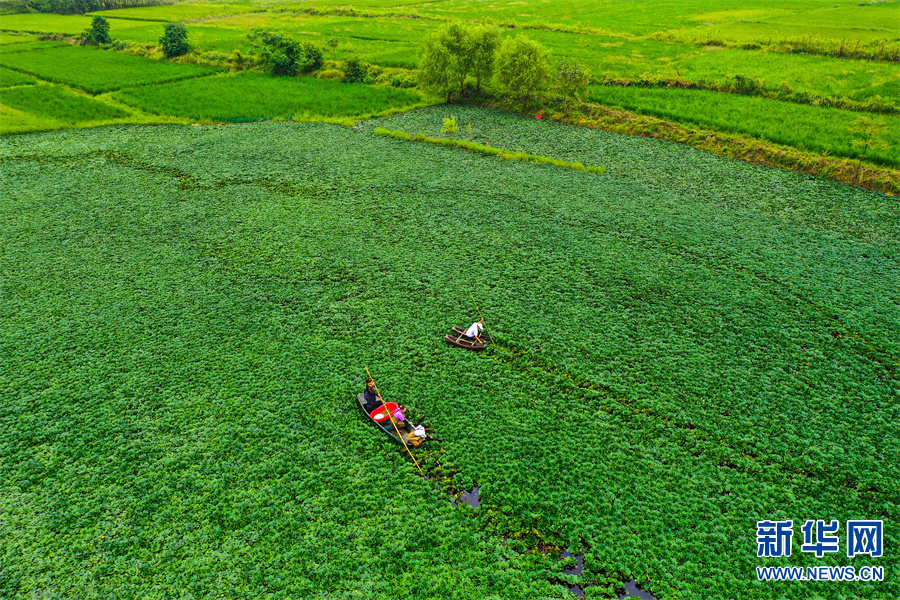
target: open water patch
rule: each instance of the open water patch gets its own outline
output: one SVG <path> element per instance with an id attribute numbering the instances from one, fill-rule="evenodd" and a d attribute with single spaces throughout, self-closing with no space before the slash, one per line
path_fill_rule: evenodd
<path id="1" fill-rule="evenodd" d="M 639 598 L 645 600 L 656 600 L 654 596 L 638 587 L 636 580 L 632 580 L 625 583 L 625 587 L 626 593 L 617 597 L 621 600 L 624 599 Z"/>
<path id="2" fill-rule="evenodd" d="M 619 600 L 637 599 L 648 600 L 657 600 L 654 596 L 638 587 L 637 580 L 632 580 L 624 583 L 625 593 L 618 596 Z M 576 564 L 564 570 L 567 575 L 581 576 L 583 571 L 584 559 L 584 554 L 577 555 L 573 554 L 568 551 L 562 551 L 561 558 L 576 558 Z M 583 585 L 566 585 L 568 591 L 578 597 L 585 597 L 584 589 L 591 586 L 593 584 L 585 584 Z"/>
<path id="3" fill-rule="evenodd" d="M 480 490 L 479 486 L 473 486 L 471 490 L 467 492 L 462 492 L 455 500 L 451 500 L 451 505 L 456 508 L 459 504 L 463 503 L 477 509 L 481 506 L 479 495 L 480 494 Z"/>
<path id="4" fill-rule="evenodd" d="M 584 555 L 575 555 L 567 551 L 563 551 L 561 555 L 562 558 L 576 558 L 576 564 L 564 571 L 566 574 L 579 576 L 583 573 Z M 584 586 L 572 585 L 567 585 L 567 589 L 573 594 L 579 597 L 585 597 L 584 588 L 590 586 L 590 584 L 585 584 Z"/>

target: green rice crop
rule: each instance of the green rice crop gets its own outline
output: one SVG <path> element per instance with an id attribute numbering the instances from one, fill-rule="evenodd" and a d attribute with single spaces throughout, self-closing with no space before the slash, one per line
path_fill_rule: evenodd
<path id="1" fill-rule="evenodd" d="M 218 3 L 220 4 L 190 2 L 159 6 L 129 8 L 90 12 L 90 16 L 103 16 L 109 19 L 125 19 L 144 20 L 168 22 L 173 21 L 184 21 L 219 15 L 254 11 L 258 9 L 248 2 L 236 3 Z M 117 21 L 112 21 L 114 27 Z"/>
<path id="2" fill-rule="evenodd" d="M 443 23 L 433 21 L 405 19 L 324 16 L 318 17 L 305 14 L 283 15 L 267 13 L 228 18 L 215 21 L 207 21 L 211 25 L 217 23 L 233 28 L 248 30 L 258 27 L 293 33 L 322 36 L 323 42 L 334 37 L 339 37 L 419 44 Z"/>
<path id="3" fill-rule="evenodd" d="M 7 46 L 29 42 L 38 41 L 38 37 L 33 35 L 4 32 L 0 32 L 0 45 Z M 9 48 L 4 48 L 4 52 L 9 50 Z"/>
<path id="4" fill-rule="evenodd" d="M 790 55 L 759 51 L 733 50 L 654 40 L 634 39 L 589 33 L 567 33 L 533 30 L 528 35 L 546 45 L 557 58 L 568 57 L 583 63 L 591 72 L 594 78 L 633 79 L 649 78 L 723 81 L 738 74 L 763 82 L 773 89 L 784 83 L 796 91 L 827 97 L 865 101 L 880 95 L 888 103 L 899 96 L 900 78 L 892 64 L 814 56 Z M 359 18 L 328 16 L 317 17 L 306 14 L 253 13 L 230 16 L 204 21 L 204 34 L 215 40 L 215 32 L 206 33 L 206 27 L 215 26 L 244 31 L 256 28 L 268 28 L 286 33 L 322 46 L 327 39 L 338 38 L 341 58 L 357 54 L 369 62 L 386 66 L 414 67 L 418 60 L 418 46 L 426 35 L 440 26 L 440 22 L 390 18 Z M 229 51 L 228 44 L 216 45 L 216 49 Z M 519 35 L 517 31 L 505 31 L 504 35 Z"/>
<path id="5" fill-rule="evenodd" d="M 900 16 L 900 4 L 893 2 L 874 3 L 864 6 L 850 4 L 825 6 L 815 10 L 800 12 L 792 10 L 786 14 L 758 20 L 757 24 L 764 26 L 770 24 L 777 27 L 790 27 L 795 35 L 810 35 L 809 31 L 805 33 L 802 28 L 807 27 L 814 31 L 821 30 L 824 36 L 834 39 L 839 39 L 868 41 L 881 38 L 898 38 L 898 31 L 892 22 Z"/>
<path id="6" fill-rule="evenodd" d="M 800 27 L 808 19 L 833 39 L 872 41 L 869 31 L 881 36 L 885 29 L 882 17 L 900 13 L 900 5 L 893 3 L 878 7 L 845 7 L 837 9 L 822 0 L 809 0 L 793 3 L 790 9 L 773 0 L 759 1 L 751 8 L 741 2 L 724 8 L 712 0 L 696 0 L 675 5 L 653 0 L 642 3 L 643 11 L 633 11 L 631 5 L 605 1 L 566 3 L 565 7 L 552 3 L 530 1 L 522 3 L 477 3 L 449 0 L 445 2 L 403 4 L 371 3 L 391 12 L 447 18 L 453 15 L 480 21 L 490 9 L 492 15 L 508 13 L 517 22 L 536 27 L 563 21 L 579 33 L 533 30 L 527 34 L 548 46 L 557 58 L 570 57 L 588 66 L 595 79 L 667 79 L 682 78 L 694 81 L 723 81 L 736 75 L 757 80 L 774 89 L 783 84 L 797 92 L 819 97 L 897 104 L 900 93 L 900 78 L 892 64 L 876 62 L 702 46 L 666 41 L 665 36 L 700 41 L 683 32 L 732 28 L 734 32 L 723 37 L 737 41 L 771 37 L 773 22 L 788 28 Z M 366 61 L 386 67 L 415 68 L 422 39 L 440 25 L 441 21 L 390 17 L 366 18 L 280 10 L 286 8 L 303 8 L 309 5 L 259 4 L 255 13 L 251 4 L 209 5 L 180 4 L 113 12 L 124 15 L 137 10 L 143 19 L 169 20 L 179 13 L 197 15 L 200 21 L 188 25 L 190 40 L 200 52 L 251 51 L 253 45 L 244 36 L 255 28 L 270 28 L 323 47 L 327 39 L 337 39 L 340 60 L 356 55 Z M 87 27 L 86 18 L 44 15 L 21 15 L 10 21 L 6 28 L 77 33 Z M 112 37 L 144 44 L 157 44 L 162 28 L 144 21 L 117 19 L 112 23 Z M 635 34 L 646 35 L 662 31 L 655 39 L 634 39 Z M 503 35 L 517 35 L 517 31 L 505 31 Z"/>
<path id="7" fill-rule="evenodd" d="M 766 45 L 806 37 L 840 42 L 844 41 L 848 47 L 857 41 L 864 45 L 877 43 L 895 36 L 889 29 L 856 27 L 850 29 L 845 26 L 841 27 L 792 22 L 786 23 L 774 21 L 764 22 L 737 21 L 723 24 L 710 24 L 684 29 L 661 32 L 660 38 L 671 38 L 698 43 L 706 43 L 710 41 L 741 42 L 748 43 L 753 42 Z M 884 23 L 889 22 L 887 15 L 883 15 Z"/>
<path id="8" fill-rule="evenodd" d="M 6 87 L 32 84 L 37 83 L 39 80 L 29 75 L 23 74 L 6 68 L 0 67 L 0 87 Z"/>
<path id="9" fill-rule="evenodd" d="M 14 109 L 4 104 L 0 103 L 0 133 L 8 134 L 48 130 L 63 128 L 65 124 L 54 119 L 44 116 L 40 116 Z"/>
<path id="10" fill-rule="evenodd" d="M 202 76 L 220 71 L 213 67 L 163 62 L 127 54 L 84 47 L 53 48 L 22 53 L 0 55 L 0 65 L 35 75 L 43 79 L 76 87 L 95 94 L 132 86 L 173 81 Z"/>
<path id="11" fill-rule="evenodd" d="M 46 128 L 53 128 L 57 126 L 74 126 L 129 117 L 131 113 L 109 104 L 55 85 L 38 85 L 5 89 L 2 93 L 2 104 L 32 116 L 50 120 Z M 14 118 L 4 119 L 0 131 L 7 133 L 33 129 L 33 118 L 24 123 Z"/>
<path id="12" fill-rule="evenodd" d="M 204 35 L 216 40 L 215 28 L 222 28 L 230 33 L 222 35 L 234 35 L 240 30 L 242 36 L 256 28 L 269 29 L 283 33 L 325 49 L 325 43 L 332 38 L 338 41 L 337 58 L 342 60 L 356 55 L 368 62 L 386 67 L 414 68 L 418 63 L 419 46 L 424 38 L 440 24 L 430 21 L 399 19 L 374 19 L 325 16 L 318 17 L 305 14 L 256 13 L 222 17 L 204 21 Z M 251 44 L 245 41 L 241 49 L 250 48 Z M 220 49 L 221 44 L 214 42 Z M 330 49 L 326 54 L 331 57 Z"/>
<path id="13" fill-rule="evenodd" d="M 388 109 L 413 106 L 424 103 L 423 96 L 413 91 L 395 88 L 377 87 L 310 78 L 280 78 L 258 73 L 237 73 L 195 80 L 129 89 L 115 93 L 112 97 L 152 113 L 190 117 L 196 119 L 223 120 L 249 118 L 264 118 L 315 115 L 334 117 L 358 116 L 376 114 Z"/>
<path id="14" fill-rule="evenodd" d="M 63 41 L 27 41 L 20 43 L 7 45 L 3 46 L 3 55 L 6 55 L 14 53 L 27 52 L 34 50 L 42 49 L 66 47 L 70 47 L 70 43 Z"/>
<path id="15" fill-rule="evenodd" d="M 26 14 L 11 14 L 2 16 L 2 29 L 9 31 L 15 31 L 35 33 L 57 33 L 75 36 L 91 27 L 92 17 L 77 15 L 64 15 L 33 13 Z"/>
<path id="16" fill-rule="evenodd" d="M 25 14 L 2 15 L 2 28 L 7 31 L 24 32 L 44 34 L 61 34 L 75 37 L 91 27 L 93 16 L 71 15 L 60 15 L 44 13 L 29 13 Z M 113 39 L 121 39 L 130 29 L 147 27 L 147 21 L 123 19 L 118 18 L 109 20 L 110 26 L 110 34 Z M 162 35 L 162 22 L 158 26 L 159 34 L 157 38 Z M 117 14 L 123 10 L 116 10 Z"/>
<path id="17" fill-rule="evenodd" d="M 849 131 L 855 120 L 864 115 L 858 112 L 794 104 L 775 100 L 696 90 L 607 86 L 592 86 L 590 100 L 606 105 L 623 108 L 677 122 L 691 123 L 720 130 L 744 134 L 772 142 L 821 153 L 858 158 L 863 148 L 854 148 L 851 142 L 859 136 Z M 879 164 L 900 166 L 900 118 L 882 115 L 866 115 L 885 124 L 886 132 L 876 139 L 888 145 L 885 149 L 869 150 L 867 159 Z"/>
<path id="18" fill-rule="evenodd" d="M 755 50 L 745 50 L 641 40 L 604 39 L 604 45 L 591 45 L 593 35 L 528 32 L 549 47 L 556 57 L 568 56 L 584 64 L 591 72 L 594 79 L 684 79 L 692 81 L 725 81 L 737 75 L 756 80 L 759 85 L 775 90 L 784 84 L 797 92 L 832 98 L 843 98 L 863 102 L 880 95 L 884 102 L 900 107 L 900 77 L 895 66 L 888 63 L 804 55 L 793 55 Z"/>
<path id="19" fill-rule="evenodd" d="M 423 5 L 415 9 L 418 14 L 467 19 L 482 19 L 487 16 L 505 22 L 534 26 L 559 25 L 602 29 L 632 36 L 637 36 L 703 24 L 718 24 L 742 21 L 771 21 L 809 23 L 814 26 L 828 25 L 843 30 L 847 39 L 854 39 L 854 29 L 874 27 L 880 30 L 890 30 L 900 14 L 900 8 L 895 1 L 878 7 L 858 6 L 854 3 L 837 6 L 830 0 L 794 0 L 788 5 L 778 0 L 757 0 L 753 2 L 735 2 L 724 4 L 715 0 L 686 0 L 676 3 L 659 0 L 641 1 L 638 10 L 635 4 L 618 2 L 614 0 L 574 0 L 565 3 L 545 2 L 541 0 L 523 0 L 516 2 L 460 0 L 447 0 Z"/>
<path id="20" fill-rule="evenodd" d="M 710 51 L 697 54 L 675 63 L 679 76 L 696 81 L 702 79 L 722 80 L 738 74 L 762 82 L 773 88 L 785 84 L 797 91 L 811 93 L 824 97 L 841 98 L 862 101 L 878 96 L 900 108 L 900 76 L 895 65 L 887 63 L 816 56 L 794 55 L 757 51 L 747 51 L 728 49 L 715 49 Z"/>
<path id="21" fill-rule="evenodd" d="M 189 24 L 188 29 L 188 39 L 193 48 L 201 52 L 215 51 L 220 52 L 231 52 L 235 50 L 246 52 L 252 50 L 252 41 L 248 40 L 247 35 L 248 31 L 218 27 L 212 27 Z M 142 22 L 140 26 L 121 31 L 118 39 L 128 42 L 134 42 L 140 44 L 158 46 L 163 33 L 163 26 L 159 23 Z"/>
<path id="22" fill-rule="evenodd" d="M 634 577 L 658 598 L 772 600 L 796 596 L 798 583 L 756 582 L 756 520 L 885 518 L 885 548 L 896 548 L 900 537 L 889 516 L 897 513 L 900 459 L 896 364 L 900 305 L 896 302 L 898 207 L 888 196 L 653 140 L 593 131 L 482 108 L 453 107 L 460 125 L 471 124 L 478 142 L 562 160 L 607 165 L 605 176 L 504 160 L 434 144 L 406 144 L 371 134 L 377 126 L 436 135 L 447 107 L 436 107 L 361 124 L 362 130 L 290 122 L 225 127 L 107 127 L 0 139 L 0 520 L 15 534 L 0 541 L 3 554 L 22 558 L 5 563 L 4 596 L 28 596 L 52 583 L 58 597 L 85 597 L 99 589 L 121 598 L 170 598 L 175 593 L 235 598 L 568 598 L 551 578 L 598 585 L 589 591 L 612 597 Z M 431 448 L 458 471 L 451 480 L 459 489 L 480 485 L 482 508 L 452 507 L 441 488 L 449 469 L 426 482 L 352 404 L 369 365 L 386 399 L 407 403 L 439 436 Z M 478 319 L 475 298 L 499 347 L 479 356 L 445 345 L 448 328 Z M 538 536 L 579 553 L 587 545 L 581 577 L 563 575 L 560 562 L 536 551 Z M 847 600 L 900 596 L 900 584 L 842 582 L 840 592 Z M 847 557 L 830 553 L 819 560 L 797 550 L 779 566 L 841 566 Z M 803 582 L 803 594 L 829 598 L 834 582 Z M 897 556 L 853 561 L 897 570 Z"/>
<path id="23" fill-rule="evenodd" d="M 338 40 L 336 59 L 343 60 L 352 56 L 358 56 L 371 63 L 386 67 L 415 68 L 418 62 L 418 46 L 412 43 L 374 40 L 336 35 L 327 37 L 313 27 L 296 28 L 269 20 L 260 22 L 267 24 L 272 29 L 292 36 L 304 42 L 309 42 L 323 50 L 327 58 L 332 58 L 332 52 L 325 45 L 326 40 L 334 38 Z M 189 42 L 200 52 L 216 51 L 229 53 L 236 50 L 246 53 L 256 52 L 253 41 L 246 38 L 251 28 L 245 29 L 232 28 L 230 21 L 223 21 L 230 26 L 208 25 L 189 25 Z M 157 24 L 149 25 L 130 29 L 119 37 L 123 40 L 144 44 L 157 44 L 162 30 Z"/>

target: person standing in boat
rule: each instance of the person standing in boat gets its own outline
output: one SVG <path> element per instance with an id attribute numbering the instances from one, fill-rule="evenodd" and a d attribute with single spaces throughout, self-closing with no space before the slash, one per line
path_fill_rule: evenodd
<path id="1" fill-rule="evenodd" d="M 366 383 L 366 388 L 364 394 L 364 399 L 366 408 L 370 413 L 380 405 L 374 382 L 371 378 L 367 378 Z"/>
<path id="2" fill-rule="evenodd" d="M 475 323 L 474 323 L 466 330 L 465 335 L 466 337 L 475 339 L 479 343 L 483 344 L 484 342 L 480 339 L 479 334 L 484 329 L 483 323 L 483 319 L 482 319 Z"/>

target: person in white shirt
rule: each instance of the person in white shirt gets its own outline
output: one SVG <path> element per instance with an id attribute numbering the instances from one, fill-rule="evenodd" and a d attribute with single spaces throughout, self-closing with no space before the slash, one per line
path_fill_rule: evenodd
<path id="1" fill-rule="evenodd" d="M 412 446 L 417 448 L 421 446 L 424 441 L 434 439 L 426 432 L 430 429 L 427 423 L 424 423 L 414 427 L 412 431 L 407 438 L 407 443 Z"/>
<path id="2" fill-rule="evenodd" d="M 483 319 L 473 324 L 465 331 L 465 336 L 469 338 L 473 338 L 479 342 L 483 344 L 484 342 L 480 339 L 479 335 L 483 328 Z"/>

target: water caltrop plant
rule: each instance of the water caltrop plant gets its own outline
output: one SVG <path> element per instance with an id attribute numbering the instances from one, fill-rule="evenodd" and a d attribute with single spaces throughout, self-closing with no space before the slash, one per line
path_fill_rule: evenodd
<path id="1" fill-rule="evenodd" d="M 756 521 L 773 518 L 885 519 L 885 550 L 900 543 L 889 518 L 898 508 L 900 416 L 895 398 L 898 315 L 889 299 L 895 287 L 898 206 L 879 193 L 747 164 L 652 139 L 609 134 L 479 107 L 455 107 L 456 122 L 479 122 L 479 137 L 541 157 L 606 165 L 613 176 L 464 152 L 461 140 L 422 143 L 392 139 L 400 129 L 436 137 L 448 110 L 439 106 L 344 127 L 292 122 L 112 128 L 3 137 L 0 152 L 6 194 L 0 196 L 0 270 L 14 300 L 0 304 L 0 384 L 12 401 L 0 404 L 0 523 L 18 534 L 0 539 L 2 553 L 24 559 L 5 562 L 0 596 L 25 596 L 52 583 L 58 597 L 89 597 L 101 587 L 122 598 L 166 598 L 178 592 L 239 597 L 491 598 L 565 598 L 562 582 L 594 585 L 588 594 L 615 597 L 632 578 L 660 600 L 777 600 L 794 595 L 800 582 L 757 582 Z M 418 457 L 436 476 L 428 481 L 354 406 L 368 365 L 387 401 L 403 402 L 438 434 Z M 481 356 L 448 346 L 441 340 L 449 325 L 475 321 L 482 311 L 496 347 Z M 841 583 L 847 600 L 898 597 L 897 581 Z M 584 553 L 584 574 L 570 578 L 550 547 Z M 812 557 L 797 550 L 784 565 L 842 567 L 842 556 Z M 481 507 L 453 506 L 446 490 L 467 490 L 479 486 Z M 829 597 L 835 582 L 808 582 L 802 588 L 811 597 Z M 253 76 L 297 90 L 314 79 Z M 887 551 L 879 563 L 892 573 L 897 559 Z M 240 83 L 243 74 L 202 80 Z M 312 101 L 338 82 L 305 95 Z"/>

